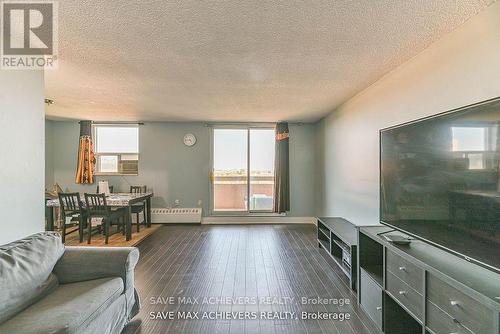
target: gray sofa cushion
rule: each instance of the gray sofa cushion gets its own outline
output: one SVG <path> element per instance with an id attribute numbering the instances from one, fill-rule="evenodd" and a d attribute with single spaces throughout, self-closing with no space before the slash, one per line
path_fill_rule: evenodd
<path id="1" fill-rule="evenodd" d="M 64 246 L 58 233 L 50 232 L 42 232 L 12 243 L 0 246 L 0 324 L 11 318 L 16 314 L 39 300 L 51 292 L 58 285 L 56 276 L 51 273 L 56 263 L 64 252 Z"/>
<path id="2" fill-rule="evenodd" d="M 139 307 L 139 300 L 138 296 L 134 294 L 134 269 L 139 258 L 139 252 L 137 248 L 131 247 L 74 247 L 70 246 L 65 248 L 65 252 L 54 268 L 54 273 L 58 278 L 59 282 L 62 284 L 108 277 L 120 277 L 124 280 L 125 293 L 127 300 L 127 316 L 133 317 L 136 314 Z"/>
<path id="3" fill-rule="evenodd" d="M 82 282 L 59 285 L 52 293 L 33 305 L 18 314 L 0 326 L 0 333 L 21 333 L 25 334 L 44 333 L 83 333 L 88 332 L 100 333 L 109 332 L 101 328 L 96 330 L 95 326 L 98 324 L 115 327 L 122 327 L 125 321 L 126 301 L 123 293 L 124 287 L 122 278 L 115 277 L 92 280 Z M 106 312 L 110 312 L 118 319 L 101 319 Z M 119 320 L 119 324 L 114 322 Z"/>
<path id="4" fill-rule="evenodd" d="M 127 325 L 128 319 L 125 315 L 126 315 L 126 303 L 127 303 L 125 295 L 121 294 L 117 300 L 116 300 L 108 307 L 104 311 L 94 318 L 92 322 L 90 322 L 78 329 L 78 334 L 94 334 L 98 333 L 102 334 L 106 333 L 111 334 L 117 334 L 122 333 L 123 329 Z"/>

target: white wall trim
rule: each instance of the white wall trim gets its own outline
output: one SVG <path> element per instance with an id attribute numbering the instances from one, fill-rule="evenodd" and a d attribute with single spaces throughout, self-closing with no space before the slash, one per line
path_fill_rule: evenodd
<path id="1" fill-rule="evenodd" d="M 203 217 L 202 224 L 315 224 L 317 220 L 313 217 L 241 217 L 215 216 L 210 217 Z"/>

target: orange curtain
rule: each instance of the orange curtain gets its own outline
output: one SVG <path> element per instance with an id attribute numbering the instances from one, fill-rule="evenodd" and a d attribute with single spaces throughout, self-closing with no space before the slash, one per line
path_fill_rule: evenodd
<path id="1" fill-rule="evenodd" d="M 78 162 L 76 175 L 75 182 L 78 184 L 94 184 L 94 178 L 95 166 L 96 160 L 94 155 L 94 151 L 91 133 L 92 123 L 91 121 L 80 121 L 80 136 L 79 143 Z"/>

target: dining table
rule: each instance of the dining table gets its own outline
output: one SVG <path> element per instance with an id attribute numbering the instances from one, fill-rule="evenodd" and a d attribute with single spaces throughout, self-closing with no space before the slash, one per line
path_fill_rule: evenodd
<path id="1" fill-rule="evenodd" d="M 140 203 L 145 203 L 145 212 L 144 210 L 146 226 L 151 227 L 151 199 L 153 196 L 153 192 L 146 192 L 144 193 L 112 193 L 106 196 L 106 204 L 113 208 L 127 208 L 128 212 L 126 216 L 126 241 L 130 240 L 132 237 L 132 229 L 131 225 L 132 221 L 132 205 Z M 46 231 L 54 231 L 55 215 L 55 209 L 60 206 L 59 199 L 46 199 L 47 215 L 47 222 Z M 82 207 L 86 206 L 84 201 L 82 201 Z"/>

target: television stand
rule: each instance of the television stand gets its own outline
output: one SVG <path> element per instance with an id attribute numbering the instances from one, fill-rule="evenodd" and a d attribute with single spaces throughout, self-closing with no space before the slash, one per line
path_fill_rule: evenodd
<path id="1" fill-rule="evenodd" d="M 351 289 L 356 290 L 357 262 L 357 232 L 358 226 L 340 217 L 317 217 L 317 230 L 318 246 L 326 251 L 343 273 L 347 278 Z"/>
<path id="2" fill-rule="evenodd" d="M 408 236 L 387 226 L 380 225 L 371 227 L 360 227 L 358 237 L 358 302 L 380 330 L 387 334 L 413 333 L 420 334 L 460 333 L 465 334 L 498 334 L 500 327 L 500 274 L 489 270 L 421 240 L 413 239 L 409 245 L 400 245 L 389 242 L 384 237 L 388 235 L 406 237 Z"/>

